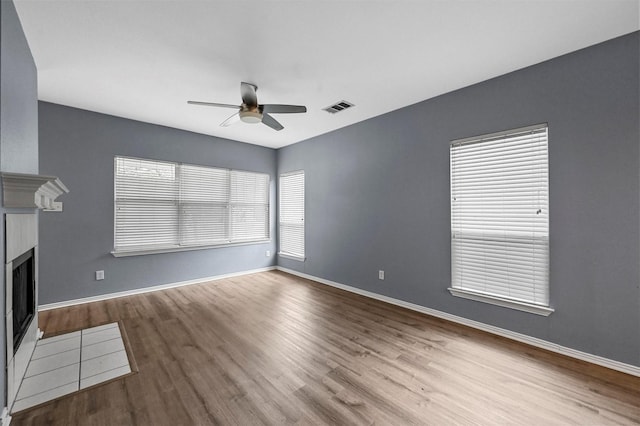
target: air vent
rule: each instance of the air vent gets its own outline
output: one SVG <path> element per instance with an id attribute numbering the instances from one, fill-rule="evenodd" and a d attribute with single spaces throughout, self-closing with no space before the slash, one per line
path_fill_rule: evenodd
<path id="1" fill-rule="evenodd" d="M 339 112 L 352 107 L 355 105 L 351 103 L 343 100 L 323 109 L 324 110 L 332 114 Z"/>

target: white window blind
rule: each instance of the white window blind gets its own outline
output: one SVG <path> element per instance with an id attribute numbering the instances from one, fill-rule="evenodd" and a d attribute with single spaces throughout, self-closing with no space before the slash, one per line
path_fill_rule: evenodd
<path id="1" fill-rule="evenodd" d="M 269 176 L 265 174 L 159 161 L 121 157 L 115 157 L 115 230 L 114 253 L 142 251 L 165 250 L 264 240 L 269 239 Z"/>
<path id="2" fill-rule="evenodd" d="M 231 194 L 231 238 L 235 241 L 242 241 L 254 239 L 256 235 L 268 235 L 269 214 L 268 203 L 268 187 L 269 183 L 268 176 L 249 172 L 236 171 L 232 171 L 230 176 Z"/>
<path id="3" fill-rule="evenodd" d="M 304 202 L 305 194 L 304 171 L 298 171 L 280 175 L 279 198 L 280 202 L 279 206 L 280 254 L 286 255 L 298 258 L 304 258 L 305 254 L 304 219 Z"/>
<path id="4" fill-rule="evenodd" d="M 521 129 L 452 142 L 450 147 L 451 177 L 452 288 L 486 296 L 543 306 L 549 306 L 548 272 L 549 257 L 548 196 L 548 133 L 546 124 Z"/>
<path id="5" fill-rule="evenodd" d="M 179 171 L 180 181 L 180 194 L 179 201 L 181 210 L 179 218 L 180 244 L 185 245 L 208 245 L 223 244 L 230 241 L 228 229 L 230 178 L 229 170 L 212 168 L 208 167 L 183 164 L 176 166 Z"/>
<path id="6" fill-rule="evenodd" d="M 151 246 L 162 248 L 173 247 L 178 244 L 178 228 L 177 224 L 179 187 L 176 172 L 175 165 L 171 163 L 138 159 L 116 158 L 115 178 L 115 249 L 127 249 L 138 246 L 147 247 Z"/>

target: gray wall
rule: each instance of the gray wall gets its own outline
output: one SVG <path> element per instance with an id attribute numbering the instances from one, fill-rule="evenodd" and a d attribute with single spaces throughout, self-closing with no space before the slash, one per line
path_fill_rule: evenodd
<path id="1" fill-rule="evenodd" d="M 9 0 L 1 0 L 0 5 L 0 172 L 38 173 L 38 148 L 37 71 L 17 14 L 13 2 Z M 4 270 L 4 224 L 0 225 L 0 249 L 2 285 L 0 291 L 2 301 L 0 305 L 1 319 L 5 317 Z M 5 372 L 6 364 L 5 356 L 0 356 L 0 404 L 6 406 Z M 5 332 L 4 319 L 0 328 L 0 343 L 5 347 Z M 4 220 L 4 213 L 22 212 L 21 210 L 0 208 L 0 214 Z"/>
<path id="2" fill-rule="evenodd" d="M 278 258 L 280 266 L 553 342 L 640 367 L 639 212 L 639 33 L 635 33 L 408 107 L 278 150 L 278 173 L 304 169 L 306 181 L 306 263 Z M 548 318 L 451 296 L 446 289 L 450 286 L 449 140 L 546 122 L 549 126 L 550 190 L 550 296 L 555 312 Z M 385 281 L 377 280 L 377 270 L 385 269 Z"/>
<path id="3" fill-rule="evenodd" d="M 0 147 L 0 169 L 3 171 L 38 174 L 38 131 L 37 122 L 38 118 L 37 103 L 37 71 L 12 0 L 2 0 L 1 5 L 2 23 L 1 38 L 2 42 L 0 68 L 0 96 L 1 100 L 0 117 L 1 138 Z"/>
<path id="4" fill-rule="evenodd" d="M 40 215 L 40 303 L 44 304 L 254 269 L 275 265 L 275 211 L 271 211 L 271 241 L 266 243 L 191 251 L 116 258 L 112 256 L 114 208 L 113 191 L 113 164 L 115 155 L 120 155 L 180 162 L 268 173 L 271 177 L 271 207 L 275 206 L 276 189 L 275 185 L 276 157 L 275 150 L 101 114 L 40 101 L 39 109 L 41 173 L 59 176 L 71 192 L 58 198 L 65 205 L 62 213 L 45 212 Z M 105 270 L 105 281 L 94 281 L 96 270 Z M 271 250 L 272 257 L 265 257 L 266 250 Z"/>

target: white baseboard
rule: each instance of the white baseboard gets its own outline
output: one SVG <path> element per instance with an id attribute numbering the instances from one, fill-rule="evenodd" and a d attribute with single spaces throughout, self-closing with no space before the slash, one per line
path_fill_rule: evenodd
<path id="1" fill-rule="evenodd" d="M 190 285 L 197 284 L 245 275 L 273 270 L 277 268 L 274 266 L 262 268 L 220 275 L 207 277 L 184 281 L 153 286 L 119 292 L 100 295 L 40 305 L 38 307 L 39 312 L 63 307 L 67 307 L 81 304 L 111 299 L 133 295 L 157 291 Z"/>
<path id="2" fill-rule="evenodd" d="M 9 415 L 8 408 L 6 407 L 4 407 L 2 411 L 1 418 L 1 426 L 9 426 L 11 421 L 11 416 Z"/>
<path id="3" fill-rule="evenodd" d="M 556 353 L 629 374 L 640 378 L 640 367 L 620 362 L 570 348 L 541 339 L 493 326 L 408 302 L 371 292 L 310 275 L 278 266 L 275 269 L 294 275 L 347 291 L 402 307 L 436 317 L 484 331 Z"/>

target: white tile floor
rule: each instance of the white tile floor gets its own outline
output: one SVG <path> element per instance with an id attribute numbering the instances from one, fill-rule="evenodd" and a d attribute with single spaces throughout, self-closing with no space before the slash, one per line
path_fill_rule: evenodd
<path id="1" fill-rule="evenodd" d="M 49 338 L 38 341 L 24 378 L 18 392 L 12 411 L 16 412 L 123 375 L 131 372 L 130 366 L 118 324 L 109 324 Z"/>

